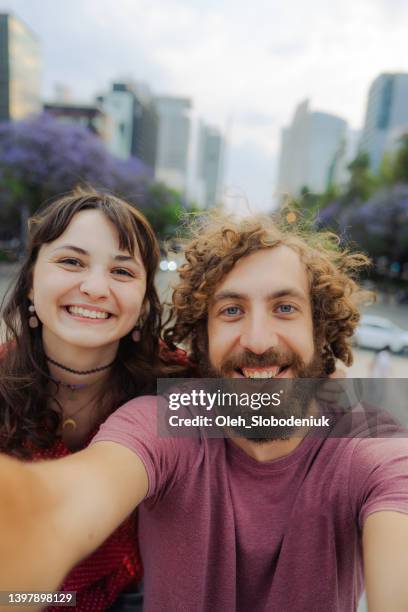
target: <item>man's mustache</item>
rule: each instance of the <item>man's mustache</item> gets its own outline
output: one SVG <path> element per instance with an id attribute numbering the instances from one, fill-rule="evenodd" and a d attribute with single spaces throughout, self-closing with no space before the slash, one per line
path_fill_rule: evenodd
<path id="1" fill-rule="evenodd" d="M 283 351 L 271 348 L 260 355 L 247 350 L 234 354 L 226 358 L 221 364 L 219 370 L 221 375 L 229 374 L 231 371 L 244 368 L 264 368 L 270 366 L 290 366 L 296 370 L 303 369 L 305 365 L 302 359 L 296 353 L 289 351 Z"/>

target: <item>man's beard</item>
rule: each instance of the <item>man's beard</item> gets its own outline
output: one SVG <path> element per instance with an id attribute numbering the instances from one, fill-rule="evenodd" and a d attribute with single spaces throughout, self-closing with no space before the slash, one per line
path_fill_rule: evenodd
<path id="1" fill-rule="evenodd" d="M 228 415 L 235 417 L 241 415 L 246 419 L 250 418 L 255 414 L 265 418 L 274 417 L 278 419 L 286 419 L 292 416 L 296 419 L 308 417 L 319 383 L 319 379 L 327 378 L 322 353 L 317 348 L 310 362 L 306 364 L 299 355 L 291 351 L 283 351 L 272 348 L 261 355 L 246 350 L 230 356 L 222 362 L 218 368 L 213 367 L 209 362 L 202 364 L 201 372 L 204 377 L 210 378 L 214 377 L 228 379 L 224 384 L 224 389 L 228 386 L 228 390 L 242 393 L 247 385 L 249 393 L 262 390 L 271 394 L 284 387 L 285 393 L 284 400 L 277 406 L 264 406 L 255 412 L 249 407 L 236 406 L 229 410 Z M 254 442 L 263 443 L 278 440 L 287 440 L 295 435 L 296 429 L 289 426 L 269 427 L 271 428 L 251 426 L 251 436 L 248 436 L 248 430 L 242 427 L 232 428 L 239 435 Z M 282 378 L 259 379 L 239 378 L 231 378 L 231 372 L 249 368 L 266 368 L 272 365 L 281 367 L 286 366 L 290 367 L 293 378 L 288 379 Z M 219 408 L 220 414 L 224 414 L 223 409 Z M 315 379 L 310 382 L 303 379 Z"/>

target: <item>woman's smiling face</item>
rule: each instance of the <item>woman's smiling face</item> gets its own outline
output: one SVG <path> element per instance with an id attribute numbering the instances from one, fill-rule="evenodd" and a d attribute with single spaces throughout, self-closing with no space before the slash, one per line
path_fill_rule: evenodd
<path id="1" fill-rule="evenodd" d="M 119 249 L 118 235 L 114 226 L 101 211 L 92 209 L 78 212 L 66 229 L 57 239 L 42 246 L 34 267 L 32 288 L 29 295 L 35 306 L 36 313 L 43 325 L 43 338 L 45 350 L 60 354 L 64 346 L 93 349 L 106 347 L 117 349 L 120 339 L 129 333 L 136 324 L 142 311 L 146 288 L 146 273 L 137 244 L 133 254 Z"/>

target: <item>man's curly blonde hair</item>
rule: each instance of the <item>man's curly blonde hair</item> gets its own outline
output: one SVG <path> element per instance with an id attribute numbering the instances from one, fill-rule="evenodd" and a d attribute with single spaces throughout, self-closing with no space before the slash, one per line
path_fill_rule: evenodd
<path id="1" fill-rule="evenodd" d="M 298 253 L 306 268 L 309 282 L 316 349 L 323 352 L 325 370 L 328 375 L 334 372 L 337 358 L 349 367 L 353 361 L 350 339 L 360 318 L 358 306 L 372 298 L 372 294 L 361 289 L 356 281 L 359 272 L 370 264 L 369 259 L 362 253 L 353 253 L 340 247 L 338 237 L 332 233 L 306 229 L 287 222 L 285 216 L 256 216 L 236 219 L 221 213 L 214 213 L 201 218 L 192 225 L 192 238 L 185 248 L 185 262 L 179 269 L 180 281 L 174 290 L 169 320 L 170 324 L 165 333 L 165 339 L 171 345 L 182 343 L 189 351 L 192 360 L 197 364 L 207 361 L 207 316 L 210 302 L 216 288 L 230 271 L 238 260 L 260 250 L 285 245 Z"/>

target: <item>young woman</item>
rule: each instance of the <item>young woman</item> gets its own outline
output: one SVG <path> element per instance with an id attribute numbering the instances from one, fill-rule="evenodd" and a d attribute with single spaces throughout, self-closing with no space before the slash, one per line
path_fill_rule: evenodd
<path id="1" fill-rule="evenodd" d="M 30 221 L 28 252 L 15 285 L 3 309 L 3 324 L 6 334 L 0 361 L 0 449 L 10 454 L 35 460 L 65 456 L 86 446 L 102 422 L 118 407 L 133 397 L 154 391 L 157 377 L 162 373 L 159 355 L 160 305 L 154 284 L 154 278 L 159 258 L 157 241 L 149 224 L 141 213 L 116 197 L 95 192 L 76 191 L 49 205 Z M 141 578 L 141 565 L 136 547 L 136 518 L 132 515 L 95 553 L 74 569 L 61 588 L 77 592 L 77 610 L 93 612 L 106 610 L 124 588 Z"/>

